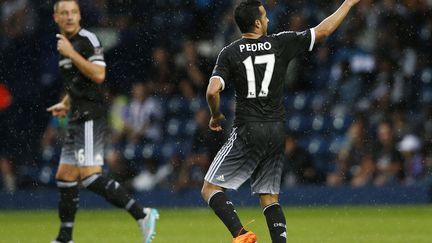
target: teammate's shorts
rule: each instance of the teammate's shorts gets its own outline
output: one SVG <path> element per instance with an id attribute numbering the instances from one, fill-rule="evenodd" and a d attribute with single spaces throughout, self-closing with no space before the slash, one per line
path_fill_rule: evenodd
<path id="1" fill-rule="evenodd" d="M 65 164 L 74 165 L 79 167 L 92 166 L 102 166 L 104 162 L 103 158 L 104 156 L 104 141 L 106 130 L 106 122 L 104 118 L 99 118 L 99 119 L 82 122 L 70 123 L 68 126 L 66 136 L 62 150 L 60 160 L 60 164 Z"/>
<path id="2" fill-rule="evenodd" d="M 283 164 L 283 153 L 285 133 L 283 122 L 251 122 L 238 127 L 234 127 L 229 138 L 216 155 L 205 177 L 206 181 L 212 184 L 220 186 L 224 188 L 237 190 L 246 180 L 251 179 L 252 194 L 279 194 Z"/>

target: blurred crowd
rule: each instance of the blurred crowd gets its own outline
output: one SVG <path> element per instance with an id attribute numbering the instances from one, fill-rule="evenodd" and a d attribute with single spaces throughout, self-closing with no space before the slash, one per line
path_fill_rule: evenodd
<path id="1" fill-rule="evenodd" d="M 286 76 L 286 94 L 284 105 L 287 111 L 286 126 L 285 164 L 282 183 L 284 187 L 300 185 L 361 186 L 418 185 L 431 182 L 432 175 L 432 30 L 432 0 L 362 0 L 338 30 L 324 42 L 315 44 L 314 51 L 291 61 Z M 108 70 L 105 93 L 108 106 L 109 136 L 106 140 L 106 173 L 122 182 L 131 190 L 150 190 L 156 187 L 165 187 L 176 192 L 193 187 L 200 187 L 206 171 L 225 138 L 225 134 L 211 132 L 207 127 L 209 116 L 205 100 L 205 89 L 218 52 L 223 46 L 240 37 L 233 18 L 233 8 L 237 1 L 207 0 L 184 1 L 176 0 L 152 1 L 117 0 L 81 1 L 82 25 L 97 33 L 104 44 Z M 54 179 L 67 119 L 51 118 L 44 108 L 58 100 L 63 86 L 58 80 L 58 57 L 54 47 L 56 28 L 51 17 L 53 0 L 1 0 L 0 5 L 0 85 L 12 93 L 11 104 L 2 107 L 0 98 L 0 158 L 1 184 L 4 190 L 13 191 L 19 188 L 34 188 L 54 186 Z M 332 1 L 264 0 L 270 22 L 269 33 L 286 30 L 300 31 L 314 26 L 335 10 L 343 0 Z M 235 104 L 233 87 L 229 85 L 222 95 L 222 111 L 227 114 L 226 133 L 232 121 Z"/>

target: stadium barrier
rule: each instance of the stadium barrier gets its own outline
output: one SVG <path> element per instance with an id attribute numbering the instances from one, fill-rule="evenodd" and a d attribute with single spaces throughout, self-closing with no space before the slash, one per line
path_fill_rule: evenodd
<path id="1" fill-rule="evenodd" d="M 424 204 L 432 202 L 432 189 L 428 186 L 415 186 L 369 187 L 358 188 L 344 187 L 339 187 L 335 188 L 311 186 L 309 187 L 297 187 L 288 189 L 284 189 L 281 193 L 281 201 L 282 205 L 303 206 L 315 205 L 320 206 L 345 205 L 375 205 L 398 204 Z M 0 192 L 0 209 L 52 209 L 57 208 L 58 194 L 55 189 L 46 189 L 35 191 L 18 191 L 14 193 Z M 150 192 L 136 193 L 135 195 L 141 203 L 147 206 L 158 207 L 206 207 L 205 203 L 201 198 L 199 189 L 192 189 L 180 192 L 173 193 L 166 189 L 157 189 Z M 246 185 L 237 191 L 228 192 L 230 197 L 236 205 L 243 206 L 258 206 L 258 200 L 256 196 L 251 195 L 250 190 Z M 105 208 L 111 206 L 98 196 L 86 190 L 82 190 L 80 194 L 80 208 Z"/>

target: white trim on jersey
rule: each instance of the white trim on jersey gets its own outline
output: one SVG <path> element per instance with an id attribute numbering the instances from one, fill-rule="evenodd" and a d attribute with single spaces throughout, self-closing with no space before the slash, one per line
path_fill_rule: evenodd
<path id="1" fill-rule="evenodd" d="M 85 29 L 81 29 L 79 32 L 79 36 L 80 35 L 84 37 L 87 37 L 90 41 L 94 48 L 95 47 L 100 47 L 101 45 L 96 35 L 93 33 Z"/>
<path id="2" fill-rule="evenodd" d="M 92 61 L 93 64 L 96 64 L 101 66 L 106 67 L 106 63 L 103 61 Z"/>
<path id="3" fill-rule="evenodd" d="M 223 146 L 219 151 L 215 157 L 209 169 L 205 178 L 206 181 L 211 182 L 217 171 L 227 155 L 230 152 L 237 137 L 236 128 L 234 128 L 228 141 L 228 143 Z"/>
<path id="4" fill-rule="evenodd" d="M 105 60 L 104 59 L 103 55 L 94 55 L 90 57 L 89 56 L 88 61 L 92 62 L 96 60 L 103 61 L 101 60 Z"/>
<path id="5" fill-rule="evenodd" d="M 209 79 L 215 78 L 219 78 L 220 81 L 222 86 L 221 89 L 222 92 L 225 88 L 225 83 L 224 79 L 220 76 L 213 76 Z"/>
<path id="6" fill-rule="evenodd" d="M 223 51 L 226 51 L 224 50 L 228 48 L 227 47 L 230 45 L 226 46 L 223 48 L 222 49 L 219 53 L 216 60 L 216 65 L 218 63 L 220 56 L 221 55 Z M 232 44 L 231 42 L 230 46 Z"/>
<path id="7" fill-rule="evenodd" d="M 84 153 L 85 155 L 84 166 L 92 166 L 94 165 L 93 146 L 93 120 L 90 120 L 85 122 L 85 144 Z"/>
<path id="8" fill-rule="evenodd" d="M 72 64 L 72 60 L 68 58 L 64 59 L 63 59 L 59 61 L 59 67 L 62 67 L 63 66 Z"/>
<path id="9" fill-rule="evenodd" d="M 316 37 L 315 31 L 314 28 L 312 28 L 310 29 L 311 35 L 311 41 L 309 49 L 309 51 L 312 51 L 313 48 L 315 43 Z"/>

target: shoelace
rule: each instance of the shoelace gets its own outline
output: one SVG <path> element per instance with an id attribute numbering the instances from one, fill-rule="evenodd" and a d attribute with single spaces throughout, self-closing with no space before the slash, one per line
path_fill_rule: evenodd
<path id="1" fill-rule="evenodd" d="M 237 237 L 240 236 L 241 233 L 244 229 L 245 231 L 246 226 L 247 226 L 255 222 L 255 219 L 253 219 L 250 221 L 241 228 L 237 236 Z"/>

